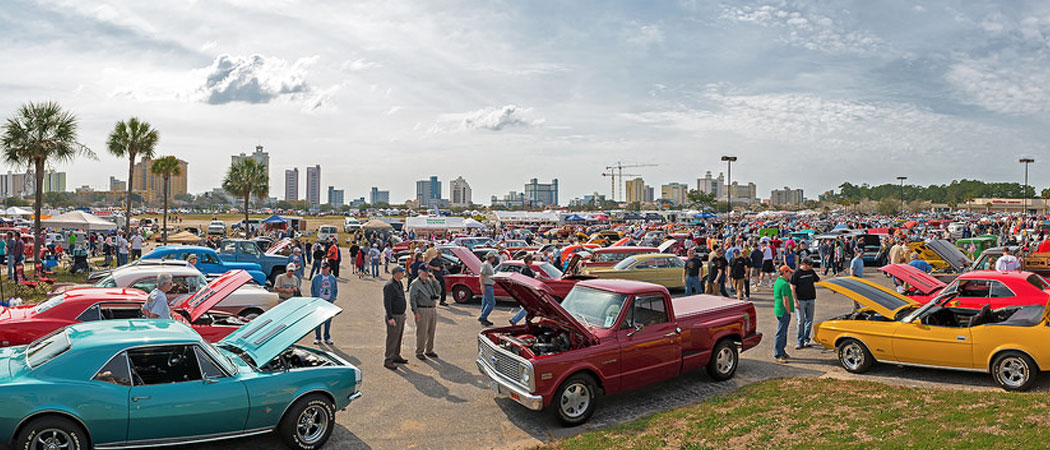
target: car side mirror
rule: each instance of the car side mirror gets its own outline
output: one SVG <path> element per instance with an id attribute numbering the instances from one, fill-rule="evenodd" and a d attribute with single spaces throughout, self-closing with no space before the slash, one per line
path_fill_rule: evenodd
<path id="1" fill-rule="evenodd" d="M 631 331 L 625 336 L 630 337 L 631 337 L 635 334 L 643 330 L 643 325 L 639 324 L 635 324 L 632 331 Z"/>

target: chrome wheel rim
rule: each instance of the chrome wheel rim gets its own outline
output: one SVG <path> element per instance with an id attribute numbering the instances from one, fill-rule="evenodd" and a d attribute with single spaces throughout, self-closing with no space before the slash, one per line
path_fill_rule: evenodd
<path id="1" fill-rule="evenodd" d="M 309 405 L 300 415 L 297 422 L 296 431 L 299 439 L 306 444 L 312 444 L 317 442 L 323 437 L 328 426 L 328 414 L 320 405 Z"/>
<path id="2" fill-rule="evenodd" d="M 589 388 L 583 383 L 576 382 L 568 386 L 563 392 L 560 401 L 560 409 L 565 416 L 571 419 L 579 418 L 586 413 L 591 401 L 591 393 Z"/>
<path id="3" fill-rule="evenodd" d="M 1017 388 L 1023 385 L 1027 381 L 1029 374 L 1028 364 L 1022 358 L 1016 357 L 1007 357 L 1000 362 L 998 369 L 999 378 L 1004 385 L 1013 388 Z"/>
<path id="4" fill-rule="evenodd" d="M 724 374 L 729 373 L 734 368 L 736 362 L 732 350 L 728 347 L 723 347 L 716 356 L 716 369 L 719 373 Z"/>
<path id="5" fill-rule="evenodd" d="M 851 370 L 855 370 L 863 364 L 864 356 L 863 351 L 859 344 L 851 342 L 844 346 L 841 352 L 840 360 L 845 367 Z"/>
<path id="6" fill-rule="evenodd" d="M 32 443 L 31 450 L 60 450 L 73 448 L 72 443 L 72 439 L 69 433 L 63 430 L 55 428 L 48 428 L 37 434 Z"/>

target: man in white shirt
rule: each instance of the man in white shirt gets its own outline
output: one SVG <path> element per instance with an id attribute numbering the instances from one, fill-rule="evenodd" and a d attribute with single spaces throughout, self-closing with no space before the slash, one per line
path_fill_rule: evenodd
<path id="1" fill-rule="evenodd" d="M 143 243 L 143 238 L 140 232 L 136 232 L 131 239 L 131 259 L 135 260 L 139 259 L 142 255 Z"/>
<path id="2" fill-rule="evenodd" d="M 147 318 L 156 319 L 171 319 L 170 311 L 166 294 L 173 287 L 172 276 L 168 273 L 162 273 L 157 275 L 156 284 L 156 288 L 149 294 L 146 302 L 143 306 L 143 313 Z"/>
<path id="3" fill-rule="evenodd" d="M 122 266 L 128 263 L 129 245 L 127 241 L 122 234 L 119 234 L 116 240 L 117 254 L 117 265 Z"/>
<path id="4" fill-rule="evenodd" d="M 1013 256 L 1008 248 L 1003 250 L 1003 254 L 996 262 L 995 269 L 1000 272 L 1015 271 L 1019 271 L 1021 268 L 1021 264 L 1017 257 Z"/>

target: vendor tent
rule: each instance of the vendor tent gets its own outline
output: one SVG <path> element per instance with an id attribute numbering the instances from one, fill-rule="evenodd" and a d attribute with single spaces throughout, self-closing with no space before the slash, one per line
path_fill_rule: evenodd
<path id="1" fill-rule="evenodd" d="M 481 229 L 488 228 L 484 224 L 472 218 L 467 218 L 464 222 L 464 226 L 467 228 L 472 228 Z"/>
<path id="2" fill-rule="evenodd" d="M 169 244 L 197 244 L 201 242 L 201 237 L 198 236 L 188 231 L 182 231 L 166 237 Z"/>
<path id="3" fill-rule="evenodd" d="M 20 216 L 33 215 L 33 212 L 16 206 L 12 206 L 3 211 L 3 214 L 9 216 Z"/>
<path id="4" fill-rule="evenodd" d="M 97 231 L 112 230 L 117 228 L 116 224 L 93 215 L 80 211 L 72 211 L 40 221 L 43 226 L 59 229 L 79 229 L 91 231 Z"/>
<path id="5" fill-rule="evenodd" d="M 366 230 L 392 230 L 393 226 L 387 222 L 377 219 L 373 219 L 363 224 L 362 228 Z"/>
<path id="6" fill-rule="evenodd" d="M 712 213 L 707 211 L 703 211 L 693 216 L 694 218 L 703 219 L 709 219 L 717 217 L 716 215 Z"/>
<path id="7" fill-rule="evenodd" d="M 289 221 L 275 214 L 262 221 L 263 224 L 287 224 Z"/>
<path id="8" fill-rule="evenodd" d="M 421 216 L 420 216 L 406 218 L 404 228 L 408 229 L 423 230 L 439 230 L 462 229 L 466 228 L 465 221 L 462 217 Z"/>
<path id="9" fill-rule="evenodd" d="M 564 218 L 564 221 L 569 222 L 583 222 L 587 220 L 587 219 L 579 215 L 575 214 L 572 214 Z"/>

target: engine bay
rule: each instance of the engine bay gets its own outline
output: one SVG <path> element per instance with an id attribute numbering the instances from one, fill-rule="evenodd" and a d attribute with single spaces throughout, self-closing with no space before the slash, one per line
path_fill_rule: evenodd
<path id="1" fill-rule="evenodd" d="M 500 347 L 521 357 L 528 358 L 559 353 L 575 348 L 571 332 L 545 323 L 529 324 L 525 330 L 517 330 L 506 333 L 493 333 L 491 336 Z"/>
<path id="2" fill-rule="evenodd" d="M 316 353 L 305 349 L 293 346 L 288 348 L 279 356 L 260 368 L 260 371 L 266 372 L 286 370 L 309 367 L 320 367 L 337 365 L 335 361 L 322 355 Z"/>

